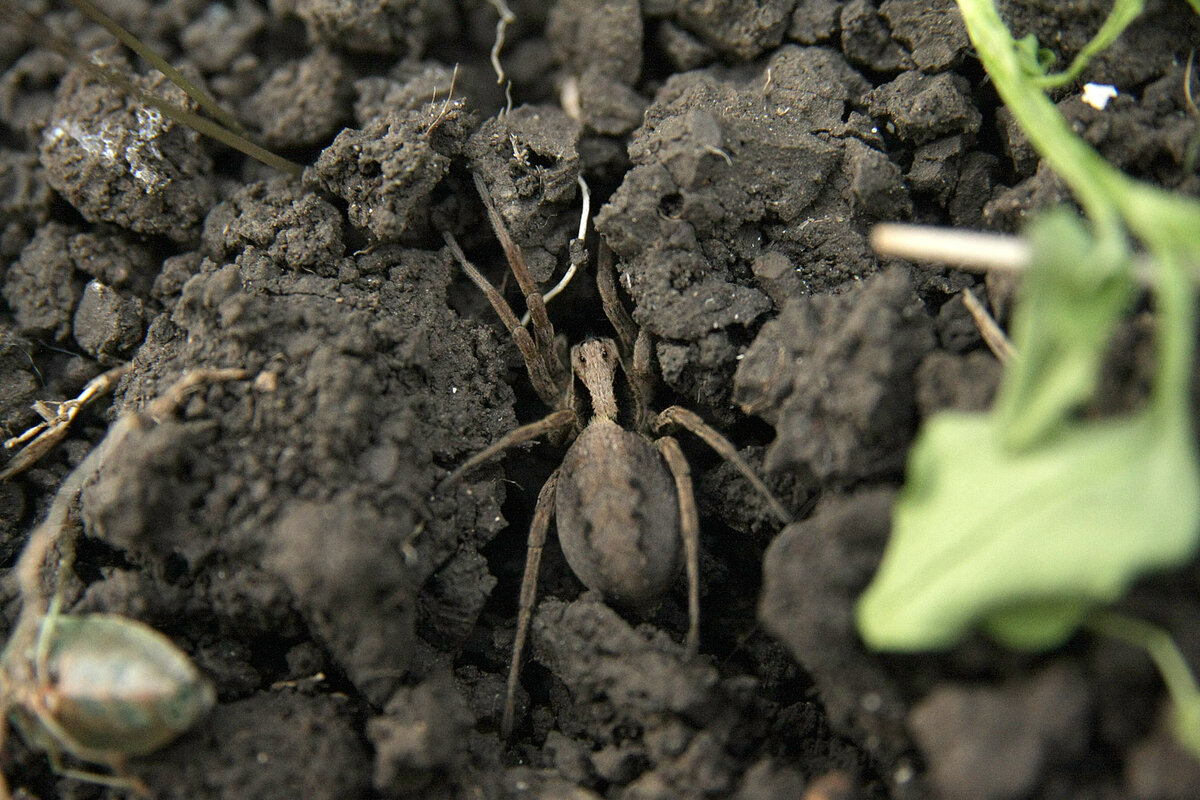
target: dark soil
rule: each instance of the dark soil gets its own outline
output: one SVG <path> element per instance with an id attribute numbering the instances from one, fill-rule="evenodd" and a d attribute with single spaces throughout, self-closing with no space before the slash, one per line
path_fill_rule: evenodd
<path id="1" fill-rule="evenodd" d="M 0 418 L 6 438 L 34 424 L 33 400 L 65 400 L 114 362 L 133 363 L 117 393 L 80 415 L 65 443 L 0 489 L 0 562 L 9 567 L 60 484 L 118 414 L 134 412 L 190 368 L 243 367 L 254 377 L 198 391 L 177 417 L 150 421 L 111 455 L 78 501 L 79 560 L 63 581 L 69 613 L 104 610 L 143 620 L 171 636 L 217 684 L 217 709 L 175 744 L 131 765 L 159 798 L 811 798 L 1200 798 L 1200 769 L 1169 738 L 1159 677 L 1142 654 L 1082 635 L 1061 652 L 1021 656 L 976 639 L 949 653 L 899 657 L 867 652 L 852 627 L 852 605 L 878 565 L 908 446 L 923 417 L 945 408 L 985 409 L 1000 374 L 956 295 L 971 286 L 1006 320 L 1013 287 L 960 273 L 878 260 L 865 239 L 873 222 L 897 219 L 1013 231 L 1033 209 L 1068 198 L 996 101 L 949 0 L 644 0 L 515 0 L 502 54 L 512 109 L 488 62 L 498 16 L 490 1 L 105 0 L 110 13 L 202 83 L 266 143 L 311 167 L 290 180 L 148 110 L 6 25 L 0 31 Z M 533 499 L 565 449 L 549 442 L 517 449 L 448 490 L 438 485 L 452 469 L 514 427 L 544 416 L 514 344 L 442 242 L 448 230 L 497 284 L 512 283 L 471 178 L 481 175 L 534 274 L 547 288 L 602 240 L 615 252 L 621 290 L 636 323 L 651 334 L 660 407 L 683 403 L 722 430 L 763 473 L 798 521 L 782 529 L 738 472 L 683 432 L 701 515 L 701 656 L 687 659 L 685 581 L 645 618 L 611 608 L 572 577 L 552 536 L 546 552 L 511 742 L 498 736 Z M 1200 24 L 1186 3 L 1160 0 L 1083 76 L 1121 89 L 1103 112 L 1081 102 L 1077 85 L 1055 95 L 1076 130 L 1126 171 L 1195 195 L 1198 128 L 1183 83 Z M 1111 3 L 1004 2 L 1016 36 L 1033 33 L 1066 61 L 1092 36 Z M 1200 666 L 1200 571 L 1195 567 L 1139 585 L 1128 603 L 1170 629 Z M 48 26 L 151 91 L 179 100 L 177 91 L 77 14 L 45 0 L 26 0 Z M 54 775 L 44 755 L 10 736 L 1 761 L 11 784 L 27 797 L 90 797 L 114 792 Z M 548 311 L 568 340 L 609 334 L 589 264 Z M 1148 370 L 1144 319 L 1123 330 L 1100 406 L 1135 403 Z M 590 184 L 594 221 L 585 254 L 577 244 L 580 175 Z M 8 627 L 21 607 L 13 574 L 0 581 Z"/>

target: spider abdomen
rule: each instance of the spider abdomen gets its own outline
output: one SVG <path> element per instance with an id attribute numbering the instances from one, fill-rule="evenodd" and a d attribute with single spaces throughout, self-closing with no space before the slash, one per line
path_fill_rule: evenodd
<path id="1" fill-rule="evenodd" d="M 646 438 L 622 428 L 611 420 L 596 418 L 583 430 L 564 457 L 557 490 L 556 509 L 559 542 L 570 567 L 585 585 L 615 602 L 635 610 L 648 610 L 654 607 L 672 584 L 680 562 L 681 542 L 675 484 L 658 452 Z"/>

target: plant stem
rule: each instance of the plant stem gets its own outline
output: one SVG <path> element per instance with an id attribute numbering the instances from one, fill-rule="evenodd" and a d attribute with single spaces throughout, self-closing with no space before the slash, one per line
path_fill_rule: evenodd
<path id="1" fill-rule="evenodd" d="M 1164 680 L 1174 706 L 1175 735 L 1193 752 L 1200 756 L 1200 690 L 1185 658 L 1166 631 L 1141 619 L 1110 611 L 1099 611 L 1091 614 L 1085 621 L 1086 627 L 1099 634 L 1122 641 L 1146 651 L 1155 663 Z"/>
<path id="2" fill-rule="evenodd" d="M 1086 68 L 1092 57 L 1107 48 L 1144 9 L 1144 0 L 1115 0 L 1113 7 L 1101 28 L 1085 46 L 1081 49 L 1067 69 L 1061 72 L 1033 78 L 1035 85 L 1047 88 L 1057 87 L 1073 82 Z"/>
<path id="3" fill-rule="evenodd" d="M 1014 116 L 1036 150 L 1070 186 L 1101 235 L 1106 228 L 1119 227 L 1119 220 L 1110 198 L 1123 190 L 1126 179 L 1085 142 L 1078 138 L 1047 96 L 1031 82 L 1017 54 L 1016 44 L 991 0 L 957 0 L 971 40 L 1002 100 Z"/>

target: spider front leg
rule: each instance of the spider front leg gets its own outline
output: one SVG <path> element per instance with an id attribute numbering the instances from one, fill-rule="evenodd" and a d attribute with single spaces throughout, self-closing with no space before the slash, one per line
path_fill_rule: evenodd
<path id="1" fill-rule="evenodd" d="M 531 383 L 541 399 L 552 407 L 558 406 L 561 393 L 560 380 L 561 367 L 555 367 L 557 361 L 552 348 L 548 350 L 541 347 L 524 327 L 503 296 L 467 258 L 455 238 L 447 231 L 443 231 L 443 238 L 466 274 L 487 298 L 514 340 L 524 359 Z"/>
<path id="2" fill-rule="evenodd" d="M 638 328 L 620 300 L 616 288 L 612 250 L 601 240 L 597 258 L 597 286 L 604 312 L 615 330 L 623 357 L 627 357 L 632 352 L 638 333 Z"/>
<path id="3" fill-rule="evenodd" d="M 604 312 L 616 332 L 621 365 L 627 377 L 636 406 L 635 418 L 638 429 L 645 429 L 650 421 L 655 382 L 651 359 L 651 343 L 648 332 L 638 328 L 622 303 L 617 293 L 612 250 L 601 241 L 597 261 L 597 286 Z"/>
<path id="4" fill-rule="evenodd" d="M 470 458 L 453 471 L 443 482 L 440 488 L 449 488 L 459 481 L 463 476 L 479 465 L 506 450 L 550 433 L 565 432 L 578 424 L 577 414 L 571 407 L 553 412 L 542 419 L 519 427 L 510 432 L 494 443 Z"/>
<path id="5" fill-rule="evenodd" d="M 524 296 L 539 351 L 553 359 L 559 370 L 557 377 L 561 377 L 563 366 L 555 357 L 555 332 L 548 315 L 542 295 L 528 269 L 522 252 L 511 236 L 491 197 L 484 180 L 476 172 L 473 177 L 478 192 L 487 212 L 492 228 L 504 251 L 511 270 Z"/>

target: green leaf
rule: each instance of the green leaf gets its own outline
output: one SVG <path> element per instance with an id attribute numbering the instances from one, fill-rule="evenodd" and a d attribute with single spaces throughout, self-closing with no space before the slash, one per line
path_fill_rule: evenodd
<path id="1" fill-rule="evenodd" d="M 1067 639 L 1087 616 L 1091 604 L 1084 599 L 1068 600 L 1058 599 L 1041 602 L 1022 602 L 1010 609 L 999 609 L 991 611 L 982 621 L 982 626 L 993 639 L 1003 642 L 1010 647 L 1023 650 L 1038 650 Z"/>
<path id="2" fill-rule="evenodd" d="M 1017 359 L 1005 375 L 995 408 L 1005 431 L 1005 443 L 1014 448 L 1031 447 L 1051 436 L 1093 394 L 1108 341 L 1132 295 L 1129 254 L 1118 239 L 1094 239 L 1071 211 L 1059 209 L 1048 212 L 1026 230 L 1034 254 L 1032 267 L 1026 277 L 1012 327 Z"/>
<path id="3" fill-rule="evenodd" d="M 1057 58 L 1056 54 L 1050 49 L 1041 47 L 1035 34 L 1030 34 L 1016 41 L 1016 51 L 1022 68 L 1030 75 L 1039 76 L 1045 75 Z"/>
<path id="4" fill-rule="evenodd" d="M 1153 656 L 1173 697 L 1177 736 L 1200 757 L 1200 688 L 1168 635 L 1095 608 L 1080 619 L 1089 606 L 1112 602 L 1141 571 L 1180 564 L 1193 556 L 1197 543 L 1198 477 L 1191 430 L 1191 381 L 1196 332 L 1195 275 L 1200 262 L 1200 203 L 1130 180 L 1081 139 L 1039 87 L 1073 81 L 1091 57 L 1118 36 L 1141 8 L 1143 0 L 1115 0 L 1106 22 L 1063 74 L 1046 75 L 1045 55 L 1032 38 L 1014 41 L 993 0 L 957 0 L 970 39 L 997 92 L 1036 150 L 1066 183 L 1093 224 L 1098 244 L 1083 243 L 1091 257 L 1065 260 L 1068 266 L 1096 263 L 1104 280 L 1110 266 L 1125 260 L 1124 232 L 1134 234 L 1153 265 L 1157 358 L 1153 390 L 1144 410 L 1130 419 L 1081 425 L 1070 418 L 1091 387 L 1112 307 L 1102 299 L 1097 319 L 1089 319 L 1091 300 L 1119 295 L 1081 283 L 1076 309 L 1055 320 L 1069 294 L 1059 291 L 1017 326 L 1037 331 L 1018 335 L 1026 358 L 1006 381 L 991 417 L 948 416 L 934 419 L 913 448 L 910 483 L 899 500 L 893 537 L 880 572 L 859 605 L 859 625 L 865 639 L 879 648 L 908 649 L 948 646 L 976 624 L 1017 647 L 1045 647 L 1062 640 L 1081 622 L 1095 630 L 1140 644 Z M 1200 14 L 1200 0 L 1187 1 Z"/>
<path id="5" fill-rule="evenodd" d="M 1146 571 L 1178 564 L 1194 553 L 1200 516 L 1200 477 L 1194 464 L 1186 421 L 1146 411 L 1127 419 L 1071 426 L 1044 447 L 1015 451 L 1005 446 L 996 420 L 986 415 L 946 414 L 930 419 L 912 450 L 908 480 L 895 509 L 892 536 L 879 571 L 857 606 L 859 629 L 868 646 L 907 651 L 948 647 L 981 624 L 1010 645 L 1040 649 L 1060 643 L 1076 626 L 1085 608 L 1118 600 L 1132 580 Z"/>

